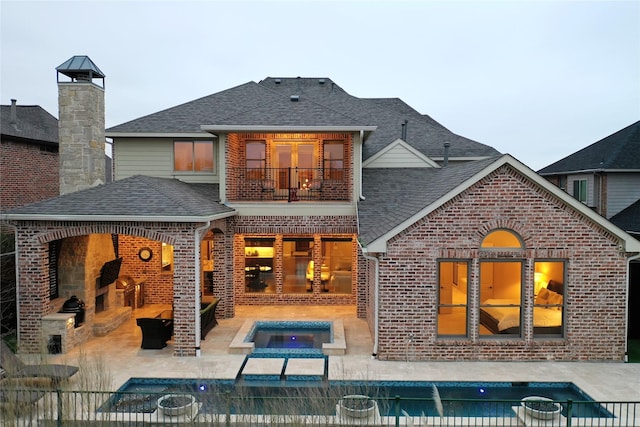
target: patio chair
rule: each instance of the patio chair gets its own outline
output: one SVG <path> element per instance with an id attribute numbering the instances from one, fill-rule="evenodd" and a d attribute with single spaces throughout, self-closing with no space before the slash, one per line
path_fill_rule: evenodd
<path id="1" fill-rule="evenodd" d="M 53 385 L 56 385 L 63 381 L 68 379 L 78 372 L 79 368 L 75 366 L 58 364 L 36 364 L 28 365 L 22 362 L 11 350 L 4 341 L 0 340 L 0 367 L 5 370 L 5 374 L 7 378 L 47 378 L 51 380 Z"/>

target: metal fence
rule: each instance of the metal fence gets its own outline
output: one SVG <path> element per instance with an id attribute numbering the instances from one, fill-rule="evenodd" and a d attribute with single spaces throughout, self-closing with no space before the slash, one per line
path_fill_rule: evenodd
<path id="1" fill-rule="evenodd" d="M 0 391 L 0 424 L 4 426 L 175 426 L 362 426 L 570 426 L 589 427 L 594 426 L 640 426 L 640 402 L 614 402 L 554 401 L 546 402 L 546 407 L 528 405 L 523 401 L 459 399 L 443 399 L 440 406 L 432 399 L 406 399 L 398 397 L 379 397 L 351 396 L 364 399 L 355 405 L 345 396 L 324 396 L 320 398 L 298 395 L 275 398 L 240 396 L 235 394 L 214 392 L 169 394 L 165 392 L 89 392 L 33 389 L 14 389 Z"/>

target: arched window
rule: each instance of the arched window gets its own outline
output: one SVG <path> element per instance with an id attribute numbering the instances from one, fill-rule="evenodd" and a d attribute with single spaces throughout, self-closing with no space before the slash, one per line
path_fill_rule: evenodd
<path id="1" fill-rule="evenodd" d="M 487 234 L 483 240 L 481 246 L 483 248 L 521 248 L 524 246 L 520 237 L 516 233 L 509 230 L 501 229 L 497 229 Z"/>

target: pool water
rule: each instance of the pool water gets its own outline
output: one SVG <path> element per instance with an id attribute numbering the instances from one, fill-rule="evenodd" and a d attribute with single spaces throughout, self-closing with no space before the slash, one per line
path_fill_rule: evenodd
<path id="1" fill-rule="evenodd" d="M 250 342 L 253 341 L 256 349 L 266 348 L 271 349 L 322 349 L 322 344 L 331 342 L 331 322 L 279 322 L 256 322 L 246 339 Z"/>
<path id="2" fill-rule="evenodd" d="M 376 399 L 382 416 L 392 416 L 397 413 L 395 397 L 400 396 L 400 409 L 413 416 L 436 416 L 437 412 L 432 397 L 433 384 L 437 387 L 443 403 L 445 416 L 480 417 L 511 417 L 516 416 L 511 407 L 526 396 L 543 396 L 562 403 L 562 412 L 566 415 L 568 399 L 576 402 L 572 413 L 573 417 L 612 417 L 610 413 L 571 382 L 530 382 L 522 383 L 500 382 L 431 382 L 399 381 L 301 381 L 237 382 L 233 380 L 168 379 L 152 378 L 130 378 L 100 410 L 110 412 L 152 412 L 155 408 L 155 402 L 160 395 L 178 392 L 193 394 L 203 405 L 201 411 L 207 413 L 255 414 L 276 413 L 334 415 L 336 402 L 343 396 L 353 394 L 362 394 Z"/>

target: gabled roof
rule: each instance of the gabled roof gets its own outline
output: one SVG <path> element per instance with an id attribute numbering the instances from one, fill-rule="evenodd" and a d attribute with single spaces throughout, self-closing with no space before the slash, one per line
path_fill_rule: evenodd
<path id="1" fill-rule="evenodd" d="M 36 105 L 16 105 L 16 124 L 11 123 L 11 105 L 2 105 L 0 108 L 0 130 L 3 137 L 11 137 L 25 142 L 42 143 L 54 145 L 58 146 L 58 120 L 41 107 Z"/>
<path id="2" fill-rule="evenodd" d="M 110 137 L 160 134 L 169 135 L 180 133 L 203 133 L 204 129 L 213 132 L 234 130 L 238 131 L 259 130 L 277 131 L 277 129 L 294 131 L 319 129 L 332 130 L 362 130 L 366 132 L 362 158 L 367 159 L 401 136 L 402 124 L 407 121 L 407 143 L 426 156 L 443 156 L 443 142 L 450 142 L 450 157 L 488 157 L 498 155 L 498 151 L 488 146 L 454 134 L 431 118 L 418 112 L 397 98 L 385 99 L 366 99 L 352 96 L 328 78 L 273 78 L 269 77 L 257 83 L 251 82 L 107 129 L 106 135 Z M 296 96 L 298 101 L 292 102 L 292 96 Z"/>
<path id="3" fill-rule="evenodd" d="M 358 203 L 359 233 L 360 241 L 367 245 L 380 238 L 451 191 L 458 185 L 496 161 L 496 157 L 479 161 L 470 162 L 439 168 L 393 168 L 377 169 L 367 168 L 363 169 L 363 194 L 365 199 Z"/>
<path id="4" fill-rule="evenodd" d="M 607 230 L 624 242 L 624 249 L 628 252 L 640 252 L 640 242 L 621 229 L 554 185 L 508 154 L 494 158 L 436 168 L 363 169 L 363 194 L 366 199 L 358 203 L 359 233 L 359 240 L 367 252 L 386 252 L 386 245 L 389 240 L 503 165 L 508 164 L 535 184 L 544 189 Z"/>
<path id="5" fill-rule="evenodd" d="M 613 223 L 625 231 L 638 237 L 640 237 L 640 199 L 609 219 Z"/>
<path id="6" fill-rule="evenodd" d="M 63 195 L 44 201 L 13 209 L 3 214 L 3 219 L 14 220 L 88 221 L 109 221 L 168 222 L 195 222 L 206 221 L 236 215 L 234 210 L 219 203 L 219 188 L 217 184 L 189 184 L 173 179 L 137 175 L 122 180 Z"/>
<path id="7" fill-rule="evenodd" d="M 615 133 L 580 150 L 538 171 L 542 175 L 567 174 L 577 172 L 606 171 L 633 171 L 640 172 L 640 120 Z"/>

